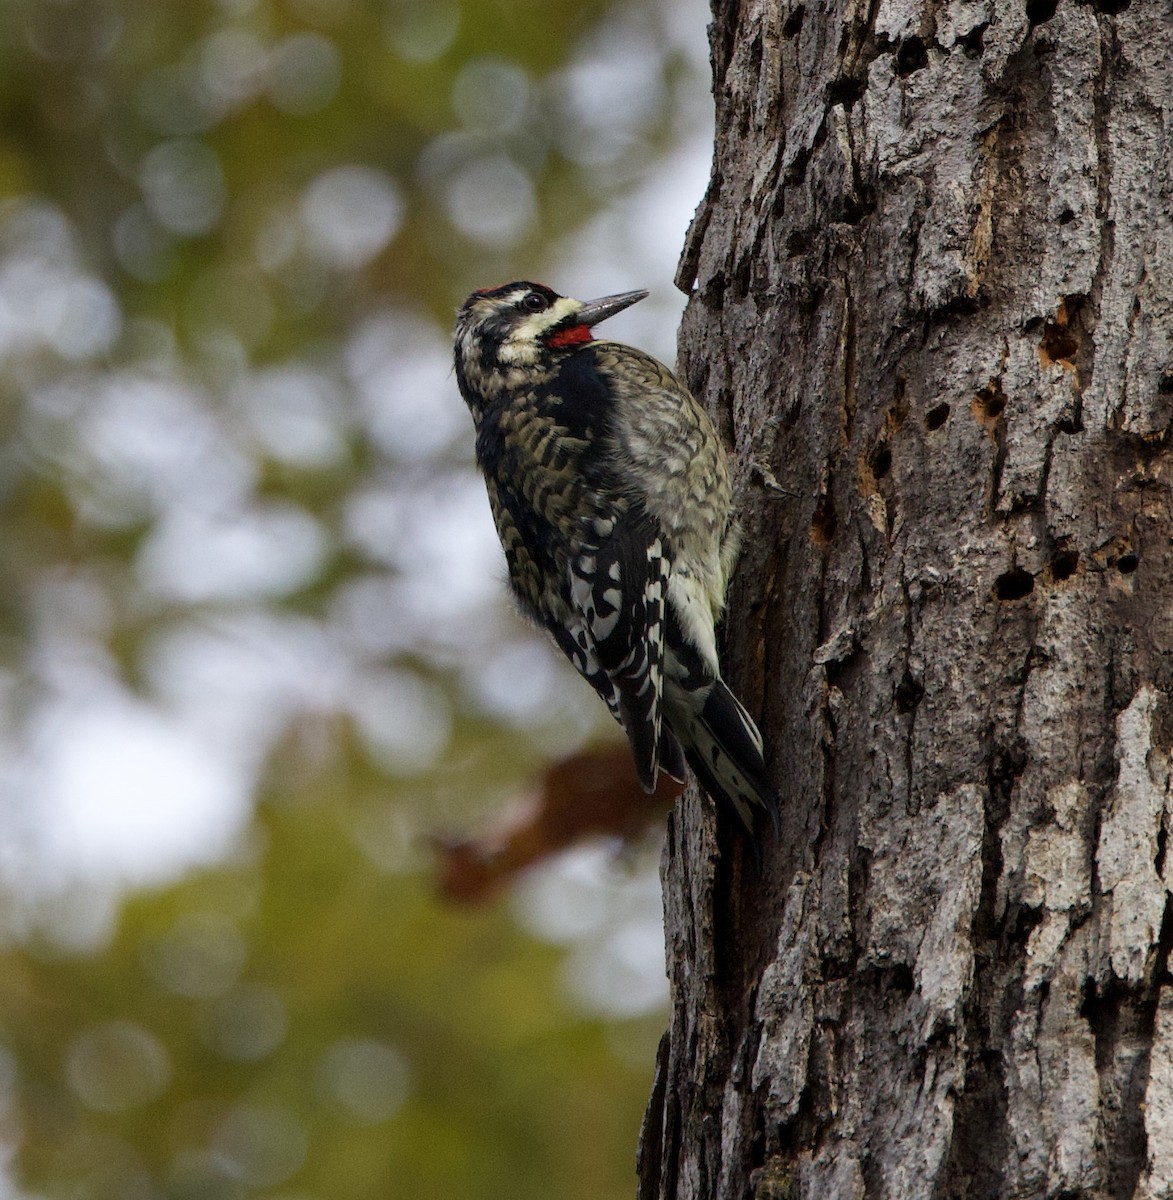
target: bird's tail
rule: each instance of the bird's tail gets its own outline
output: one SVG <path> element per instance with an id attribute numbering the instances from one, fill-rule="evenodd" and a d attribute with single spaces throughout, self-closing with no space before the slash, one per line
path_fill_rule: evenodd
<path id="1" fill-rule="evenodd" d="M 682 719 L 672 720 L 672 729 L 683 746 L 687 762 L 704 788 L 716 803 L 730 806 L 750 833 L 756 835 L 756 816 L 763 812 L 768 814 L 776 834 L 779 827 L 779 802 L 766 770 L 761 736 L 752 718 L 723 681 L 718 678 L 707 688 L 707 694 L 694 692 L 683 706 Z M 703 695 L 703 705 L 695 706 Z"/>

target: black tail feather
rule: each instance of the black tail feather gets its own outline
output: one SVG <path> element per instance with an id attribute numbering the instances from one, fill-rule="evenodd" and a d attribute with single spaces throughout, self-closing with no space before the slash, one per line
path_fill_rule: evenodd
<path id="1" fill-rule="evenodd" d="M 756 836 L 756 813 L 764 811 L 769 815 L 776 837 L 780 827 L 778 797 L 769 779 L 763 755 L 761 737 L 752 719 L 724 682 L 719 679 L 713 683 L 701 711 L 693 717 L 685 740 L 687 762 L 705 789 L 715 801 L 732 809 L 749 832 Z"/>

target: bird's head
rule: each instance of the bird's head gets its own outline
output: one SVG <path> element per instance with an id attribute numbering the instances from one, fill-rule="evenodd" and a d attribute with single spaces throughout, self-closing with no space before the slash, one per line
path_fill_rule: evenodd
<path id="1" fill-rule="evenodd" d="M 466 398 L 471 404 L 470 391 L 488 399 L 504 388 L 520 385 L 531 372 L 547 370 L 558 356 L 592 340 L 592 329 L 599 322 L 644 298 L 648 292 L 641 290 L 613 295 L 586 302 L 562 296 L 542 284 L 520 281 L 472 293 L 458 311 L 455 334 L 455 351 L 457 375 Z"/>

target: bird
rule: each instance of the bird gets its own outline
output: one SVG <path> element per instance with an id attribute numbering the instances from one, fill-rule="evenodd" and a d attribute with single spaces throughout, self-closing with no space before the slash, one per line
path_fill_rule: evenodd
<path id="1" fill-rule="evenodd" d="M 733 813 L 752 835 L 763 812 L 778 827 L 778 800 L 765 763 L 762 737 L 752 717 L 721 678 L 715 632 L 740 544 L 725 450 L 706 411 L 666 365 L 633 346 L 594 337 L 595 326 L 649 295 L 641 289 L 583 302 L 536 282 L 518 281 L 472 292 L 458 310 L 454 335 L 456 380 L 473 419 L 476 455 L 507 564 L 509 582 L 522 613 L 547 630 L 557 646 L 606 704 L 626 735 L 640 783 L 650 794 L 661 770 L 683 783 L 686 763 L 719 810 Z"/>

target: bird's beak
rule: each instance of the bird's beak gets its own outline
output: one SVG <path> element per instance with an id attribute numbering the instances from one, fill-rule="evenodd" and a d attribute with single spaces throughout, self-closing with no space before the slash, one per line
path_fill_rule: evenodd
<path id="1" fill-rule="evenodd" d="M 586 303 L 574 316 L 574 322 L 579 325 L 592 326 L 640 301 L 649 294 L 647 290 L 636 290 L 600 298 Z"/>

